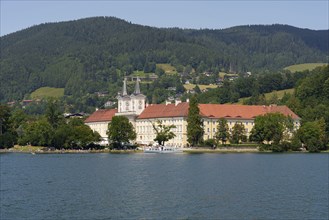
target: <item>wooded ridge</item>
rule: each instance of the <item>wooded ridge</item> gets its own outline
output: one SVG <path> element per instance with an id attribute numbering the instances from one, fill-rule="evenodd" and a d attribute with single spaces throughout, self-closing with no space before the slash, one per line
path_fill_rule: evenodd
<path id="1" fill-rule="evenodd" d="M 108 91 L 108 87 L 119 86 L 123 76 L 138 70 L 147 73 L 156 72 L 156 64 L 163 63 L 168 63 L 175 67 L 180 73 L 188 69 L 192 72 L 199 73 L 208 72 L 216 75 L 219 71 L 240 73 L 250 71 L 254 73 L 262 73 L 268 71 L 276 71 L 290 65 L 309 62 L 328 62 L 328 30 L 315 30 L 303 29 L 285 25 L 261 25 L 241 26 L 218 30 L 203 29 L 199 30 L 172 28 L 157 28 L 134 24 L 112 17 L 95 17 L 72 21 L 41 24 L 1 37 L 0 86 L 0 102 L 22 99 L 26 95 L 39 88 L 46 86 L 60 88 L 65 88 L 65 95 L 76 97 L 99 91 Z"/>

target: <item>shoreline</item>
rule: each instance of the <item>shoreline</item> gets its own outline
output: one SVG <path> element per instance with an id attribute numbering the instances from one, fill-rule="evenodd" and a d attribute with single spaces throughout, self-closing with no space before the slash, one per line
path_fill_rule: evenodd
<path id="1" fill-rule="evenodd" d="M 111 150 L 107 149 L 99 150 L 54 150 L 50 151 L 34 150 L 28 151 L 24 150 L 10 149 L 0 149 L 0 154 L 5 153 L 13 153 L 32 154 L 84 154 L 103 153 L 110 153 L 114 154 L 127 153 L 143 153 L 143 151 L 141 150 Z"/>
<path id="2" fill-rule="evenodd" d="M 15 153 L 38 154 L 87 154 L 100 153 L 123 154 L 127 154 L 144 153 L 143 150 L 112 150 L 108 149 L 92 150 L 71 150 L 73 149 L 65 150 L 57 150 L 45 151 L 41 149 L 44 147 L 21 146 L 17 146 L 7 149 L 0 149 L 0 154 L 5 153 Z M 218 154 L 233 153 L 278 153 L 278 152 L 266 151 L 261 151 L 256 147 L 225 147 L 221 148 L 214 149 L 204 148 L 183 148 L 183 154 L 191 154 L 216 153 Z M 310 153 L 307 151 L 289 151 L 287 152 L 279 152 L 280 153 Z M 318 152 L 321 153 L 329 153 L 329 150 L 325 151 Z"/>

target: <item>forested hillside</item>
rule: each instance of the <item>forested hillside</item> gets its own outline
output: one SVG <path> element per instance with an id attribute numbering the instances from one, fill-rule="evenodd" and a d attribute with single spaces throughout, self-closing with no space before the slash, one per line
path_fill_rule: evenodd
<path id="1" fill-rule="evenodd" d="M 195 77 L 206 71 L 217 77 L 219 71 L 243 73 L 249 71 L 256 73 L 279 70 L 286 66 L 308 62 L 328 62 L 328 30 L 318 31 L 297 28 L 285 25 L 269 25 L 242 26 L 219 30 L 196 30 L 172 28 L 156 28 L 134 24 L 112 17 L 97 17 L 65 22 L 41 24 L 18 32 L 1 37 L 0 86 L 0 101 L 3 102 L 21 99 L 38 88 L 46 86 L 60 88 L 65 88 L 65 96 L 71 96 L 75 99 L 82 96 L 100 91 L 117 90 L 120 86 L 124 75 L 128 75 L 138 70 L 148 73 L 154 72 L 161 76 L 161 71 L 156 69 L 156 63 L 169 63 L 176 68 L 178 72 L 189 74 L 193 73 Z"/>

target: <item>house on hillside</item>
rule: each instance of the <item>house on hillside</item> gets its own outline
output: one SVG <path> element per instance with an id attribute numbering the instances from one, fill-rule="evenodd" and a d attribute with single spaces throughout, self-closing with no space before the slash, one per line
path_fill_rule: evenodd
<path id="1" fill-rule="evenodd" d="M 84 113 L 64 113 L 64 117 L 68 119 L 75 118 L 80 118 L 80 119 L 84 117 L 86 114 Z"/>
<path id="2" fill-rule="evenodd" d="M 104 105 L 105 108 L 109 108 L 115 105 L 117 103 L 112 101 L 107 101 Z"/>

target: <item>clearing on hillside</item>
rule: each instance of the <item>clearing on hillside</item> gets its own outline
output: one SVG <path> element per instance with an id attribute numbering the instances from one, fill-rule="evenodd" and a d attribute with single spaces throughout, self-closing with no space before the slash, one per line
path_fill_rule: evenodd
<path id="1" fill-rule="evenodd" d="M 46 87 L 42 87 L 38 89 L 31 93 L 31 98 L 34 99 L 41 98 L 39 99 L 50 97 L 56 98 L 60 98 L 60 97 L 64 96 L 64 88 L 58 88 Z"/>
<path id="2" fill-rule="evenodd" d="M 224 77 L 227 73 L 223 72 L 219 72 L 218 75 L 219 77 L 223 79 Z"/>
<path id="3" fill-rule="evenodd" d="M 217 85 L 198 85 L 200 89 L 201 90 L 211 88 L 217 88 Z M 190 90 L 195 89 L 193 88 L 197 85 L 193 84 L 185 84 L 183 85 L 186 90 Z"/>
<path id="4" fill-rule="evenodd" d="M 133 71 L 133 73 L 129 76 L 133 76 L 144 77 L 146 76 L 146 73 L 143 71 Z"/>
<path id="5" fill-rule="evenodd" d="M 161 69 L 165 71 L 166 74 L 177 74 L 177 71 L 175 67 L 174 67 L 170 64 L 156 64 L 156 67 Z"/>
<path id="6" fill-rule="evenodd" d="M 288 70 L 292 72 L 298 72 L 308 70 L 312 70 L 316 68 L 317 67 L 321 66 L 328 65 L 328 63 L 306 63 L 302 64 L 292 65 L 284 68 L 284 70 Z"/>
<path id="7" fill-rule="evenodd" d="M 287 89 L 283 90 L 273 91 L 269 93 L 265 93 L 264 95 L 265 95 L 266 100 L 269 100 L 272 96 L 276 94 L 278 99 L 282 99 L 282 98 L 286 92 L 288 94 L 293 94 L 294 92 L 294 88 L 291 89 Z M 244 98 L 240 98 L 237 104 L 243 104 L 244 100 L 248 99 L 249 98 L 251 97 L 246 97 Z"/>

